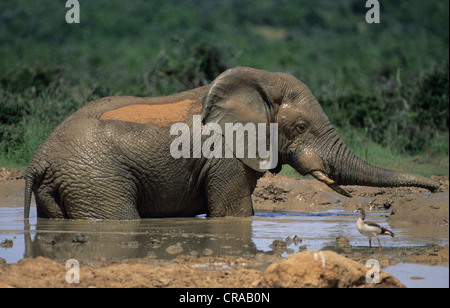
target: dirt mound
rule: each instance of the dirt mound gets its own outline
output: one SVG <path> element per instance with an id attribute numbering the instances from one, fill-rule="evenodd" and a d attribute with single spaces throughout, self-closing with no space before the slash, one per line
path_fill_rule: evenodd
<path id="1" fill-rule="evenodd" d="M 282 202 L 288 201 L 287 200 L 287 193 L 290 191 L 278 186 L 277 186 L 273 183 L 269 183 L 268 185 L 264 186 L 259 186 L 255 191 L 253 195 L 256 200 L 262 200 L 259 202 L 265 201 L 269 201 L 273 203 Z"/>
<path id="2" fill-rule="evenodd" d="M 21 259 L 18 263 L 13 265 L 3 264 L 0 268 L 0 287 L 4 288 L 7 287 L 37 287 L 35 288 L 43 287 L 52 288 L 61 286 L 65 281 L 65 277 L 67 269 L 62 265 L 56 262 L 46 258 L 39 257 L 35 259 Z"/>
<path id="3" fill-rule="evenodd" d="M 371 268 L 367 268 L 361 264 L 351 260 L 331 251 L 306 251 L 308 252 L 297 253 L 272 264 L 268 267 L 264 274 L 263 285 L 269 287 L 300 288 L 328 288 L 375 287 L 404 287 L 399 280 L 388 274 L 382 271 L 379 272 L 379 283 L 375 283 L 371 284 L 367 282 L 366 275 Z M 370 273 L 369 279 L 375 279 L 376 276 Z"/>

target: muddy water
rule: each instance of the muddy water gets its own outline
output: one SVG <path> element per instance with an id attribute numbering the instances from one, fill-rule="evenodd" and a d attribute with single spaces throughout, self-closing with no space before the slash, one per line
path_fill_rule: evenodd
<path id="1" fill-rule="evenodd" d="M 129 221 L 79 221 L 38 219 L 33 207 L 29 220 L 24 223 L 22 206 L 0 206 L 0 241 L 4 243 L 0 250 L 0 257 L 10 264 L 23 258 L 42 256 L 59 261 L 65 261 L 73 258 L 81 261 L 104 260 L 119 258 L 141 258 L 170 260 L 179 255 L 208 256 L 223 256 L 228 255 L 249 257 L 278 254 L 284 256 L 304 250 L 313 250 L 328 249 L 341 252 L 345 250 L 371 252 L 376 253 L 378 248 L 368 249 L 368 239 L 359 234 L 356 228 L 357 215 L 337 208 L 317 213 L 293 212 L 257 212 L 255 216 L 250 218 L 208 218 L 202 217 L 184 218 L 148 219 Z M 395 255 L 402 249 L 426 248 L 448 243 L 448 229 L 437 227 L 412 227 L 390 226 L 386 222 L 387 211 L 371 211 L 366 218 L 394 230 L 396 238 L 382 237 L 383 254 L 389 257 Z M 387 267 L 393 275 L 398 274 L 401 281 L 407 286 L 420 287 L 435 286 L 448 288 L 448 265 L 436 267 L 436 266 L 401 263 Z M 344 246 L 336 238 L 344 238 Z M 378 246 L 375 238 L 373 240 L 374 247 Z M 7 239 L 13 242 L 4 242 Z"/>

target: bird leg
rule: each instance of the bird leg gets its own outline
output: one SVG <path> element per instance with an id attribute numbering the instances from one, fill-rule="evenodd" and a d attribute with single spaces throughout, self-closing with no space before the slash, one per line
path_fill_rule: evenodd
<path id="1" fill-rule="evenodd" d="M 381 245 L 379 237 L 377 235 L 376 239 L 377 238 L 379 245 L 379 253 L 381 253 Z"/>

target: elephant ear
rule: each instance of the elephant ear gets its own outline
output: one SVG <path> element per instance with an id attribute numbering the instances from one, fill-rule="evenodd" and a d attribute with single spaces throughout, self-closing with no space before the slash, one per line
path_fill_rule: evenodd
<path id="1" fill-rule="evenodd" d="M 270 125 L 275 116 L 275 101 L 270 90 L 272 86 L 269 82 L 271 73 L 250 68 L 239 67 L 225 71 L 211 83 L 205 93 L 202 103 L 202 114 L 203 124 L 207 125 L 213 123 L 219 125 L 225 141 L 225 151 L 232 151 L 236 157 L 249 167 L 257 171 L 263 172 L 277 167 L 278 159 L 278 137 L 277 126 Z M 225 157 L 231 157 L 225 152 Z M 230 133 L 233 139 L 231 143 Z"/>

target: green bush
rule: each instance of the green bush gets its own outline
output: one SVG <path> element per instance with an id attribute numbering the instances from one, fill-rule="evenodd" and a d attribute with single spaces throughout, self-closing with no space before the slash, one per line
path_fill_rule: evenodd
<path id="1" fill-rule="evenodd" d="M 429 127 L 436 130 L 442 131 L 448 131 L 449 125 L 449 63 L 448 61 L 441 67 L 437 67 L 431 72 L 422 77 L 418 83 L 416 90 L 412 98 L 411 107 L 412 116 L 421 128 Z"/>
<path id="2" fill-rule="evenodd" d="M 448 63 L 444 66 L 436 68 L 419 79 L 410 92 L 401 88 L 394 88 L 381 92 L 380 96 L 368 95 L 357 92 L 340 96 L 335 99 L 321 99 L 325 111 L 334 125 L 340 128 L 347 129 L 351 127 L 360 129 L 372 141 L 388 147 L 392 150 L 409 154 L 416 154 L 422 152 L 432 153 L 436 151 L 443 155 L 448 155 L 448 141 L 443 136 L 448 135 L 449 99 L 449 68 Z"/>
<path id="3" fill-rule="evenodd" d="M 70 85 L 64 78 L 60 78 L 59 69 L 50 69 L 37 67 L 20 70 L 8 79 L 3 78 L 0 90 L 0 165 L 24 166 L 29 162 L 34 152 L 56 126 L 66 117 L 79 108 L 88 100 L 97 98 L 95 86 L 86 87 L 84 91 L 82 85 L 75 87 Z"/>
<path id="4" fill-rule="evenodd" d="M 169 52 L 162 50 L 150 67 L 149 71 L 144 75 L 144 79 L 148 92 L 161 94 L 169 92 L 170 93 L 184 91 L 202 86 L 208 84 L 214 80 L 219 74 L 228 69 L 223 52 L 217 47 L 208 43 L 204 42 L 192 47 L 188 43 L 182 39 L 175 37 L 172 39 L 178 45 Z M 228 59 L 232 58 L 231 54 L 227 54 Z"/>

